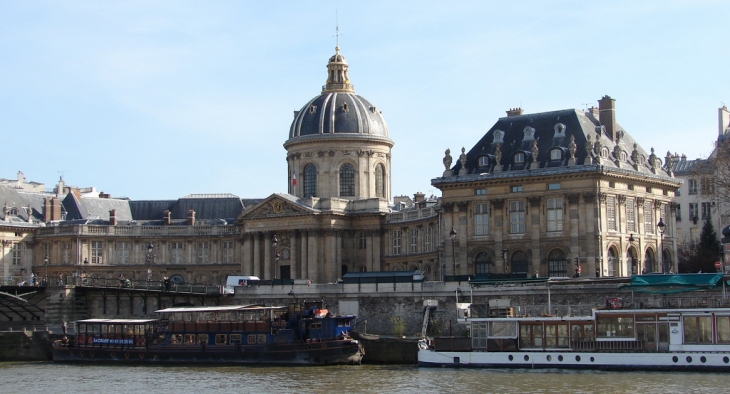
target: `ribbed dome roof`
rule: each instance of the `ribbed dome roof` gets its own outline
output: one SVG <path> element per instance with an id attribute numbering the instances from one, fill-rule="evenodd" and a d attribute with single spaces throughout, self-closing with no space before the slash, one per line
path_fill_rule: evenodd
<path id="1" fill-rule="evenodd" d="M 295 117 L 290 128 L 289 139 L 308 136 L 340 134 L 376 136 L 389 138 L 386 124 L 380 111 L 368 101 L 354 92 L 354 86 L 349 82 L 347 61 L 339 52 L 339 47 L 335 47 L 336 53 L 330 58 L 327 66 L 328 72 L 327 84 L 323 86 L 322 93 L 311 100 L 300 110 L 295 112 Z"/>

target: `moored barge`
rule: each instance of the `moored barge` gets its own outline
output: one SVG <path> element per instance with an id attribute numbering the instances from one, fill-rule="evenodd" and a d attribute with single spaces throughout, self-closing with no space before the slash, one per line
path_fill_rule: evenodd
<path id="1" fill-rule="evenodd" d="M 75 334 L 54 343 L 53 352 L 54 362 L 73 362 L 158 363 L 164 364 L 183 363 L 273 364 L 282 365 L 309 365 L 360 364 L 364 352 L 360 343 L 349 336 L 355 315 L 334 315 L 316 306 L 312 306 L 303 311 L 295 311 L 292 307 L 236 306 L 217 306 L 213 307 L 176 307 L 155 311 L 163 316 L 159 319 L 92 319 L 80 320 L 75 323 Z"/>

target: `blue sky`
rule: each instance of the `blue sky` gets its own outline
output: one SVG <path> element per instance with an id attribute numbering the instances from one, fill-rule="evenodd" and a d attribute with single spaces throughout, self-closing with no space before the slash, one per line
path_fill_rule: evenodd
<path id="1" fill-rule="evenodd" d="M 418 192 L 441 195 L 429 182 L 443 173 L 443 150 L 469 149 L 511 107 L 522 107 L 526 113 L 585 107 L 607 94 L 616 99 L 618 122 L 647 150 L 653 146 L 662 158 L 667 151 L 687 154 L 689 158 L 707 157 L 717 136 L 717 108 L 730 101 L 727 69 L 730 62 L 730 1 L 523 1 L 503 2 L 385 1 L 347 2 L 325 1 L 38 1 L 0 2 L 0 127 L 3 137 L 0 177 L 12 178 L 21 170 L 31 180 L 53 185 L 63 171 L 65 181 L 76 186 L 93 186 L 112 195 L 141 199 L 174 199 L 190 193 L 232 193 L 245 198 L 259 198 L 288 190 L 284 147 L 293 113 L 319 93 L 326 78 L 326 63 L 335 46 L 336 9 L 339 16 L 341 53 L 347 57 L 355 90 L 383 111 L 394 143 L 392 164 L 394 196 Z"/>

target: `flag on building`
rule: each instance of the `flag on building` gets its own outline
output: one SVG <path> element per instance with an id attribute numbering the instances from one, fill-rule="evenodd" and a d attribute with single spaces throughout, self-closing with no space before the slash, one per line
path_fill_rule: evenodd
<path id="1" fill-rule="evenodd" d="M 296 186 L 297 182 L 296 177 L 296 173 L 294 169 L 292 176 L 292 186 Z"/>

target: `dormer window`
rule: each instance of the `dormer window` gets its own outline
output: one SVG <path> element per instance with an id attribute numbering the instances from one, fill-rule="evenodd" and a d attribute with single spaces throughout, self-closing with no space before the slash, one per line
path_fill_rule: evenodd
<path id="1" fill-rule="evenodd" d="M 514 155 L 514 159 L 513 159 L 515 164 L 521 164 L 525 162 L 525 154 L 521 152 L 519 152 Z"/>
<path id="2" fill-rule="evenodd" d="M 478 166 L 481 167 L 485 167 L 489 166 L 490 162 L 489 157 L 487 156 L 480 156 L 478 160 Z"/>
<path id="3" fill-rule="evenodd" d="M 347 103 L 343 103 L 342 108 L 343 112 L 348 112 L 349 110 Z"/>
<path id="4" fill-rule="evenodd" d="M 312 114 L 314 114 L 316 111 L 317 107 L 313 105 L 310 105 L 309 109 L 309 113 Z"/>
<path id="5" fill-rule="evenodd" d="M 562 150 L 558 149 L 554 149 L 550 151 L 550 159 L 553 160 L 561 160 L 562 158 Z"/>
<path id="6" fill-rule="evenodd" d="M 601 152 L 601 157 L 604 158 L 608 158 L 609 154 L 609 152 L 607 148 L 603 148 Z"/>
<path id="7" fill-rule="evenodd" d="M 627 152 L 623 151 L 621 151 L 620 154 L 620 161 L 622 162 L 626 162 L 628 157 Z"/>

